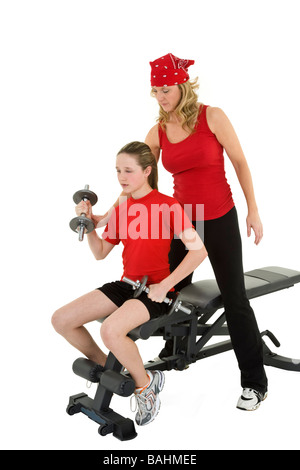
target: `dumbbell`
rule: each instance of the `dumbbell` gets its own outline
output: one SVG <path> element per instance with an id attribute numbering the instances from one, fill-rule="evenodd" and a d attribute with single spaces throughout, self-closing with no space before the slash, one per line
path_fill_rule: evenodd
<path id="1" fill-rule="evenodd" d="M 133 297 L 138 298 L 142 292 L 149 293 L 149 288 L 145 285 L 147 284 L 148 276 L 144 276 L 140 282 L 140 280 L 134 281 L 126 277 L 123 277 L 123 281 L 129 284 L 133 287 L 134 291 Z M 167 297 L 162 301 L 172 307 L 168 313 L 171 314 L 176 311 L 180 310 L 187 314 L 191 314 L 192 310 L 182 305 L 182 301 L 181 301 L 177 298 L 174 300 L 171 299 Z"/>
<path id="2" fill-rule="evenodd" d="M 79 233 L 79 241 L 83 240 L 84 233 L 89 233 L 94 230 L 95 227 L 93 222 L 91 219 L 87 218 L 85 213 L 83 213 L 78 217 L 76 217 L 71 220 L 69 225 L 72 230 Z M 89 185 L 85 185 L 84 189 L 76 192 L 73 196 L 73 200 L 77 205 L 82 201 L 90 201 L 92 206 L 96 204 L 98 200 L 97 195 L 93 192 L 89 190 Z"/>

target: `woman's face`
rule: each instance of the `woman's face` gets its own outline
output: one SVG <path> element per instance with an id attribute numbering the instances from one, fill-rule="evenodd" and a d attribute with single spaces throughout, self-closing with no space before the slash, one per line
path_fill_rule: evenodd
<path id="1" fill-rule="evenodd" d="M 163 87 L 152 87 L 152 92 L 157 100 L 159 105 L 163 108 L 164 111 L 169 113 L 175 110 L 181 98 L 181 93 L 180 89 L 177 84 L 173 86 Z"/>
<path id="2" fill-rule="evenodd" d="M 148 181 L 148 177 L 151 172 L 151 167 L 149 167 L 144 170 L 138 164 L 136 160 L 133 156 L 126 153 L 120 153 L 116 159 L 116 168 L 119 182 L 122 188 L 125 193 L 132 194 L 139 190 L 149 186 Z"/>

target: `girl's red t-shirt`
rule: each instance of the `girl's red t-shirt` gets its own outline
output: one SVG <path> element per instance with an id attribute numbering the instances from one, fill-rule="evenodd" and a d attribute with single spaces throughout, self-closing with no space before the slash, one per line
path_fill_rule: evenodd
<path id="1" fill-rule="evenodd" d="M 122 278 L 125 276 L 134 280 L 141 279 L 144 275 L 148 275 L 148 284 L 152 284 L 159 283 L 170 274 L 168 255 L 170 250 L 170 245 L 174 235 L 179 236 L 185 229 L 193 227 L 189 218 L 179 203 L 173 198 L 160 193 L 156 190 L 152 190 L 149 194 L 139 199 L 130 198 L 115 208 L 103 233 L 102 238 L 110 243 L 117 245 L 122 242 L 124 246 L 122 255 L 123 259 L 123 273 Z"/>

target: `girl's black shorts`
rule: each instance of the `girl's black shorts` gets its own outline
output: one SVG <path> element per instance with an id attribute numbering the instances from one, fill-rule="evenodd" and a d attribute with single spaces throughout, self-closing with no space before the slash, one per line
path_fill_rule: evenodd
<path id="1" fill-rule="evenodd" d="M 133 291 L 132 286 L 122 281 L 117 281 L 113 282 L 107 283 L 101 287 L 97 288 L 106 295 L 117 307 L 121 307 L 123 303 L 130 299 L 133 299 L 134 289 Z M 170 307 L 167 303 L 163 302 L 162 303 L 151 301 L 145 292 L 142 292 L 136 300 L 140 301 L 145 305 L 149 312 L 150 318 L 151 319 L 157 318 L 162 315 L 167 313 Z M 172 291 L 168 295 L 172 299 Z"/>

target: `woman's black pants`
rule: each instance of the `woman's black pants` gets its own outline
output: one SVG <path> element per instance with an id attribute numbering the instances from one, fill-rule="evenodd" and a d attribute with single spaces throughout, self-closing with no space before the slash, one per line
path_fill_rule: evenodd
<path id="1" fill-rule="evenodd" d="M 204 243 L 223 299 L 227 324 L 234 351 L 236 355 L 241 374 L 241 384 L 243 388 L 252 388 L 264 394 L 267 390 L 267 379 L 263 364 L 263 348 L 261 336 L 258 328 L 254 313 L 251 307 L 245 290 L 241 239 L 236 208 L 235 207 L 222 217 L 204 222 Z M 178 239 L 173 239 L 169 256 L 170 268 L 171 272 L 178 266 L 187 253 L 184 244 Z M 179 290 L 192 282 L 193 273 L 177 285 L 174 289 Z M 193 221 L 194 225 L 197 229 L 197 224 Z"/>

